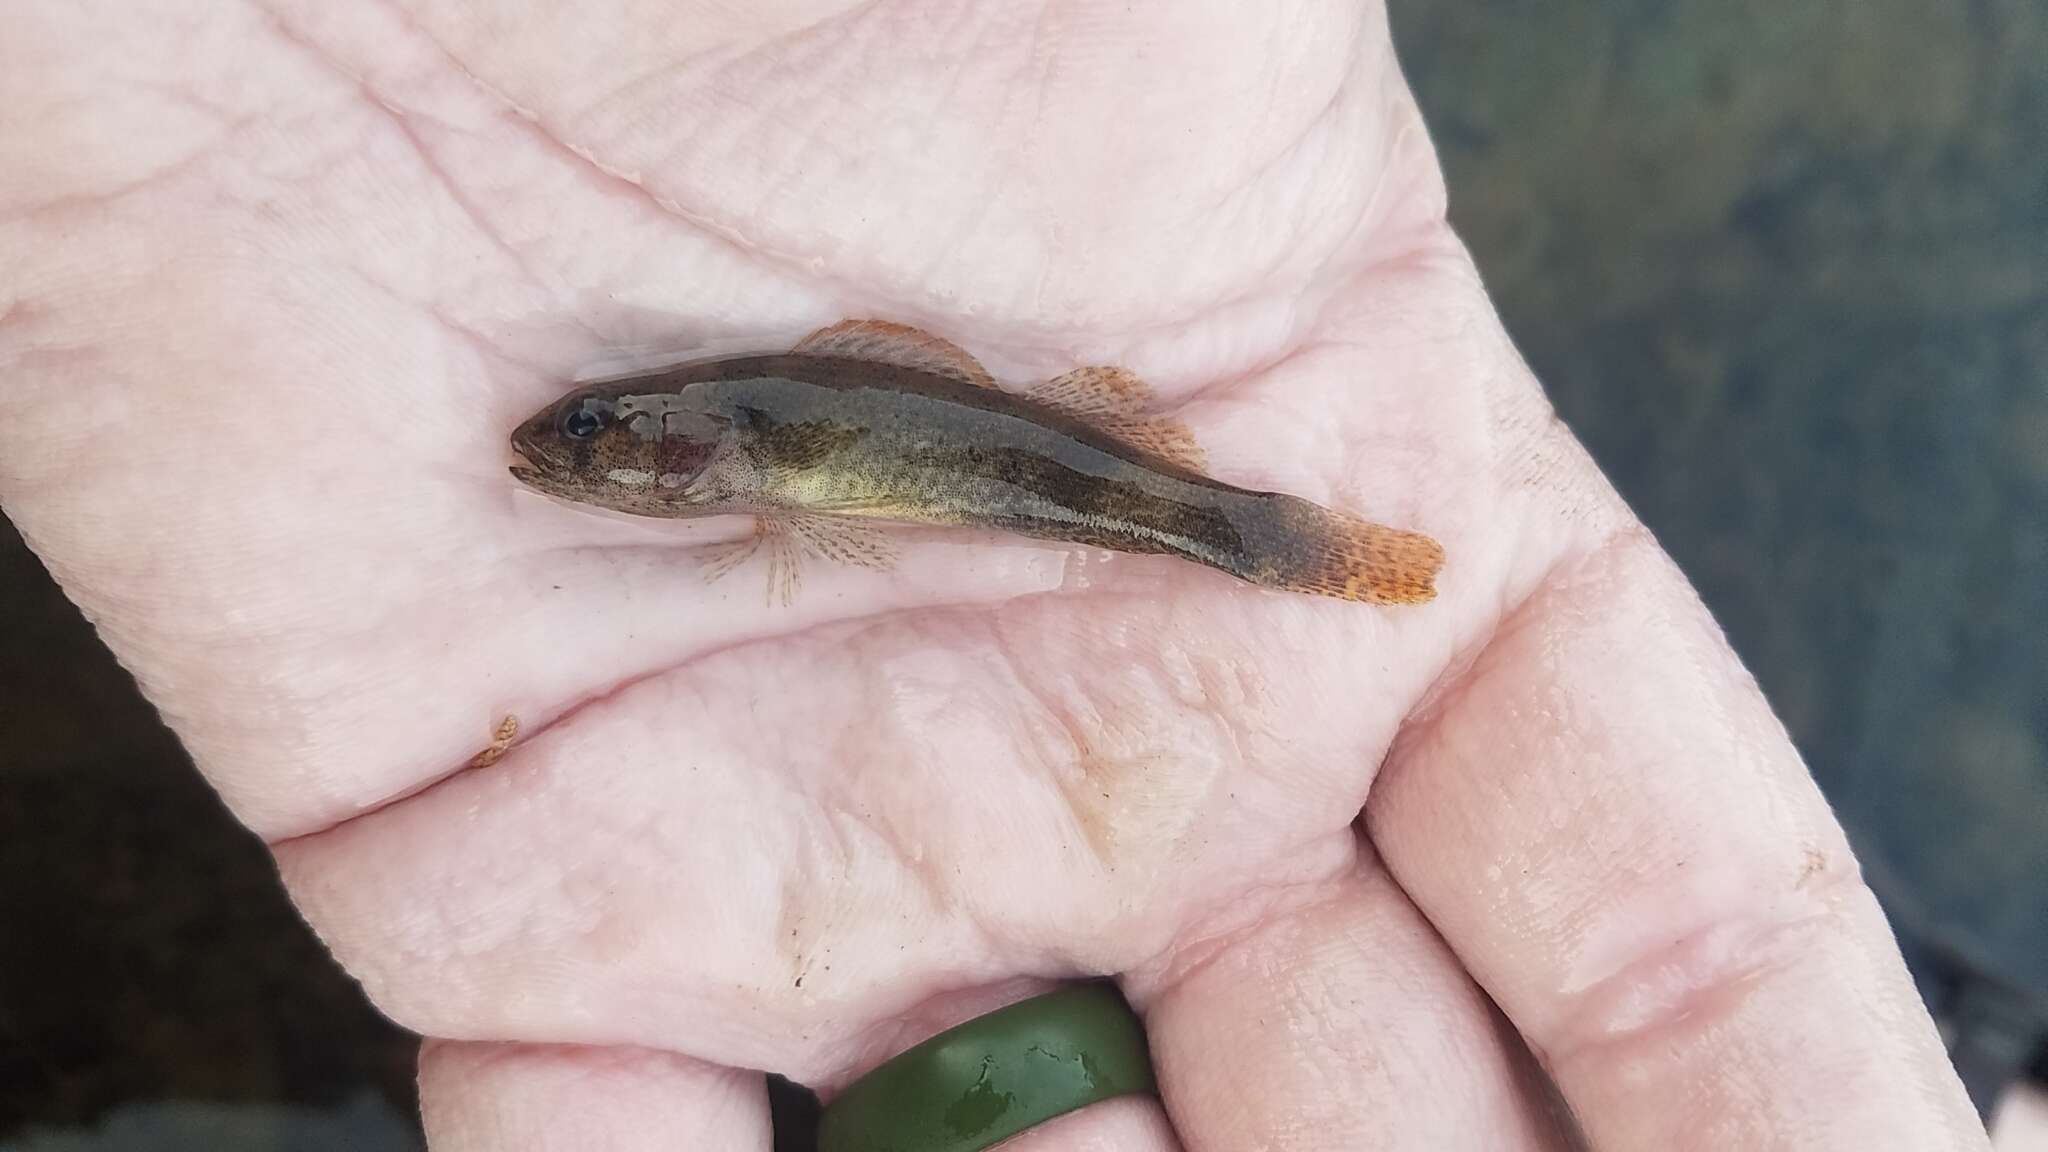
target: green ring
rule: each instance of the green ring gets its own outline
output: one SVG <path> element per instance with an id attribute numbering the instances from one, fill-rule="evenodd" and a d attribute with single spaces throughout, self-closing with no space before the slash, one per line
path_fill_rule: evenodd
<path id="1" fill-rule="evenodd" d="M 1098 982 L 1063 988 L 978 1017 L 905 1051 L 853 1084 L 826 1107 L 820 1121 L 818 1152 L 978 1152 L 1055 1117 L 1116 1096 L 1157 1092 L 1142 1023 L 1114 987 Z"/>

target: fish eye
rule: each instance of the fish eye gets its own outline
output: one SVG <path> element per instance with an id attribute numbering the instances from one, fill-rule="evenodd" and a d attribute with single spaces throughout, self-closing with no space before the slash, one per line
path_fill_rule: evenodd
<path id="1" fill-rule="evenodd" d="M 566 410 L 559 421 L 560 432 L 569 438 L 579 440 L 587 439 L 596 434 L 604 424 L 604 418 L 587 403 Z"/>

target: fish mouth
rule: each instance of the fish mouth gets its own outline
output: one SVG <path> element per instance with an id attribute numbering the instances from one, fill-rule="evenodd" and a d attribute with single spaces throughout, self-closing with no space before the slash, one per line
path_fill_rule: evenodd
<path id="1" fill-rule="evenodd" d="M 559 491 L 559 485 L 553 482 L 538 456 L 525 447 L 514 445 L 511 452 L 516 462 L 508 466 L 508 472 L 513 478 L 529 488 L 552 494 Z"/>
<path id="2" fill-rule="evenodd" d="M 523 464 L 508 467 L 509 474 L 527 490 L 549 497 L 574 503 L 582 503 L 582 494 L 574 487 L 563 482 L 547 471 Z"/>
<path id="3" fill-rule="evenodd" d="M 534 455 L 515 437 L 513 442 L 509 447 L 511 456 L 516 462 L 509 466 L 508 471 L 515 478 L 530 485 L 540 477 L 540 469 L 536 467 Z"/>

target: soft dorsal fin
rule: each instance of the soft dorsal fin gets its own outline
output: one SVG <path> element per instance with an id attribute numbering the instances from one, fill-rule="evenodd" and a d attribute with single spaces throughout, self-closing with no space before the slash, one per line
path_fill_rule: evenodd
<path id="1" fill-rule="evenodd" d="M 1145 411 L 1154 398 L 1150 388 L 1139 378 L 1125 369 L 1111 366 L 1083 367 L 1039 384 L 1023 393 L 1030 399 L 1064 413 L 1112 437 L 1163 460 L 1194 471 L 1201 471 L 1206 463 L 1203 452 L 1187 428 L 1179 421 Z"/>
<path id="2" fill-rule="evenodd" d="M 996 388 L 996 382 L 980 363 L 957 345 L 919 329 L 906 325 L 880 320 L 858 319 L 843 321 L 811 333 L 791 349 L 794 353 L 884 363 L 949 377 L 981 387 Z"/>

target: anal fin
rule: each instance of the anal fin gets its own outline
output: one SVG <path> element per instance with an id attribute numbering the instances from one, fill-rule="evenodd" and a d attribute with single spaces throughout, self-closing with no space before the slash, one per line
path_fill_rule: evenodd
<path id="1" fill-rule="evenodd" d="M 945 376 L 981 387 L 997 388 L 995 380 L 975 358 L 955 344 L 917 328 L 893 322 L 868 319 L 852 319 L 813 332 L 792 348 L 793 353 L 884 363 Z"/>
<path id="2" fill-rule="evenodd" d="M 1155 400 L 1151 389 L 1132 372 L 1115 366 L 1082 367 L 1044 382 L 1023 393 L 1028 398 L 1056 410 L 1159 459 L 1193 471 L 1202 471 L 1206 462 L 1204 453 L 1184 423 L 1146 410 Z"/>

